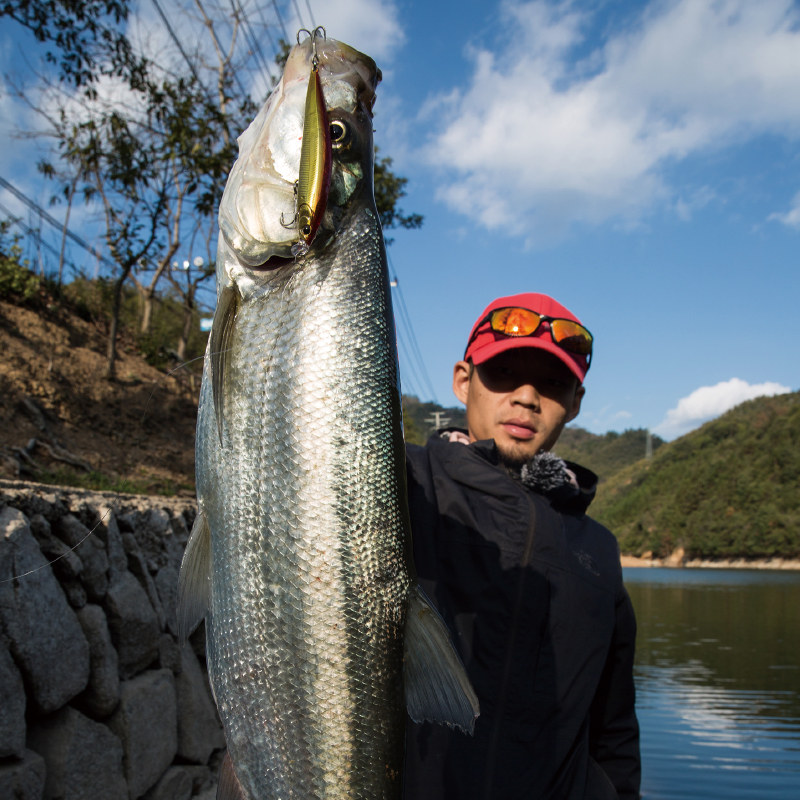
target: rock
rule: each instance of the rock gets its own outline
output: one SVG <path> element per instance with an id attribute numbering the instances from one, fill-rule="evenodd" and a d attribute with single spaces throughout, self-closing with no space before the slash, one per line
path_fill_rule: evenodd
<path id="1" fill-rule="evenodd" d="M 75 609 L 81 609 L 87 604 L 87 594 L 82 584 L 77 580 L 72 580 L 62 581 L 61 585 L 70 606 Z"/>
<path id="2" fill-rule="evenodd" d="M 146 796 L 147 800 L 191 800 L 193 783 L 185 768 L 178 766 L 173 766 L 168 769 Z"/>
<path id="3" fill-rule="evenodd" d="M 130 572 L 124 572 L 109 587 L 105 600 L 105 608 L 112 641 L 117 651 L 119 674 L 121 678 L 129 678 L 151 664 L 157 656 L 160 631 L 158 620 L 145 592 L 135 577 Z"/>
<path id="4" fill-rule="evenodd" d="M 121 739 L 123 747 L 125 772 L 128 782 L 131 800 L 136 800 L 155 784 L 170 765 L 177 751 L 176 701 L 173 676 L 169 670 L 162 669 L 146 672 L 121 684 L 119 707 L 109 719 L 108 726 Z"/>
<path id="5" fill-rule="evenodd" d="M 43 757 L 46 767 L 44 798 L 68 798 L 72 800 L 128 800 L 128 789 L 123 772 L 123 749 L 120 740 L 105 726 L 91 720 L 72 707 L 66 706 L 31 729 L 28 740 L 29 746 Z"/>
<path id="6" fill-rule="evenodd" d="M 5 758 L 11 756 L 22 758 L 25 749 L 26 727 L 25 717 L 26 699 L 23 681 L 5 644 L 0 639 L 0 758 Z"/>
<path id="7" fill-rule="evenodd" d="M 171 670 L 174 675 L 178 675 L 182 670 L 181 648 L 168 633 L 162 633 L 158 643 L 159 665 L 163 668 L 167 668 Z"/>
<path id="8" fill-rule="evenodd" d="M 55 526 L 55 532 L 69 547 L 74 547 L 83 564 L 82 581 L 90 599 L 96 602 L 102 600 L 106 592 L 108 584 L 108 560 L 103 542 L 75 517 L 69 514 L 61 518 Z"/>
<path id="9" fill-rule="evenodd" d="M 45 781 L 45 763 L 41 756 L 31 750 L 26 750 L 22 761 L 0 765 L 0 798 L 11 800 L 42 800 Z"/>
<path id="10" fill-rule="evenodd" d="M 30 520 L 29 526 L 45 558 L 50 562 L 54 572 L 62 581 L 74 580 L 80 578 L 83 568 L 82 562 L 74 551 L 52 533 L 50 524 L 45 517 L 40 514 L 35 514 Z"/>
<path id="11" fill-rule="evenodd" d="M 160 629 L 164 630 L 166 621 L 163 609 L 154 580 L 148 568 L 147 563 L 135 537 L 131 534 L 123 534 L 122 538 L 128 558 L 128 566 L 130 570 L 136 577 L 145 590 L 158 619 Z"/>
<path id="12" fill-rule="evenodd" d="M 663 565 L 667 567 L 682 567 L 685 561 L 685 551 L 683 547 L 679 546 L 663 561 Z"/>
<path id="13" fill-rule="evenodd" d="M 206 656 L 206 634 L 205 621 L 204 619 L 189 637 L 189 645 L 197 656 L 201 659 L 205 660 Z"/>
<path id="14" fill-rule="evenodd" d="M 147 509 L 140 514 L 133 533 L 147 562 L 155 565 L 156 571 L 168 563 L 167 554 L 165 548 L 165 538 L 174 536 L 169 515 L 163 508 Z"/>
<path id="15" fill-rule="evenodd" d="M 128 569 L 128 561 L 117 519 L 112 509 L 106 506 L 102 506 L 97 509 L 98 516 L 102 524 L 98 528 L 98 536 L 105 542 L 109 566 L 109 575 L 112 582 L 115 577 Z"/>
<path id="16" fill-rule="evenodd" d="M 213 751 L 225 745 L 223 733 L 210 692 L 207 679 L 203 673 L 196 656 L 190 647 L 186 646 L 181 649 L 182 672 L 174 679 L 178 705 L 177 729 L 178 733 L 178 755 L 183 759 L 198 764 L 207 764 Z"/>
<path id="17" fill-rule="evenodd" d="M 155 584 L 165 616 L 165 627 L 174 637 L 178 636 L 177 610 L 178 580 L 179 574 L 178 569 L 169 564 L 160 569 L 155 577 Z"/>
<path id="18" fill-rule="evenodd" d="M 191 765 L 183 765 L 183 768 L 189 776 L 192 782 L 192 794 L 196 795 L 216 787 L 216 780 L 211 770 L 208 766 Z"/>
<path id="19" fill-rule="evenodd" d="M 89 677 L 89 647 L 79 624 L 47 562 L 29 529 L 26 518 L 20 511 L 6 506 L 0 514 L 0 622 L 10 642 L 9 648 L 27 684 L 30 695 L 43 712 L 48 713 L 62 706 L 86 687 Z"/>
<path id="20" fill-rule="evenodd" d="M 86 690 L 76 699 L 76 703 L 85 713 L 94 718 L 102 718 L 108 716 L 116 707 L 119 697 L 118 657 L 110 636 L 105 614 L 100 606 L 90 604 L 77 612 L 77 617 L 90 647 L 90 678 Z"/>

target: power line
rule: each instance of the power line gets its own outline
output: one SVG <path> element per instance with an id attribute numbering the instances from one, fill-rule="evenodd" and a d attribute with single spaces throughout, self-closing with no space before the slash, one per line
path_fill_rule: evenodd
<path id="1" fill-rule="evenodd" d="M 195 79 L 199 85 L 203 86 L 193 64 L 184 50 L 176 34 L 170 24 L 158 1 L 159 0 L 152 0 L 155 7 L 167 30 L 187 64 Z"/>
<path id="2" fill-rule="evenodd" d="M 425 384 L 432 400 L 439 402 L 434 390 L 427 371 L 423 357 L 416 338 L 411 320 L 399 283 L 395 277 L 395 284 L 396 294 L 399 301 L 398 306 L 402 320 L 408 331 L 412 346 L 412 352 L 415 357 Z M 387 252 L 387 258 L 392 269 L 396 277 L 396 271 L 393 263 Z"/>
<path id="3" fill-rule="evenodd" d="M 238 15 L 241 19 L 243 24 L 245 38 L 254 56 L 258 56 L 257 60 L 260 58 L 262 65 L 269 78 L 270 84 L 274 82 L 273 76 L 270 70 L 266 59 L 250 24 L 249 19 L 243 7 L 241 2 L 238 2 L 238 11 L 236 0 L 231 0 L 231 5 L 234 15 Z"/>
<path id="4" fill-rule="evenodd" d="M 57 257 L 60 257 L 60 253 L 56 248 L 52 246 L 42 237 L 40 232 L 32 228 L 23 222 L 21 218 L 15 216 L 13 212 L 0 202 L 0 210 L 9 217 L 12 223 L 21 227 L 26 234 L 35 238 L 39 244 L 52 253 Z M 76 273 L 80 273 L 79 268 L 74 263 L 65 258 L 64 260 Z"/>
<path id="5" fill-rule="evenodd" d="M 309 0 L 305 0 L 311 20 L 312 24 L 312 30 L 316 28 L 316 25 L 311 7 Z"/>
<path id="6" fill-rule="evenodd" d="M 302 28 L 304 25 L 300 12 L 297 0 L 293 0 L 293 2 L 299 23 Z"/>
<path id="7" fill-rule="evenodd" d="M 287 32 L 278 7 L 276 0 L 271 0 L 274 8 L 284 37 L 284 41 L 290 44 Z"/>
<path id="8" fill-rule="evenodd" d="M 29 198 L 5 179 L 0 176 L 0 186 L 5 188 L 30 208 L 40 214 L 47 222 L 60 230 L 64 230 L 65 226 L 50 215 L 37 203 Z M 101 254 L 91 246 L 82 238 L 67 228 L 65 233 L 70 239 L 96 257 L 107 266 L 113 269 L 116 268 L 116 264 Z"/>

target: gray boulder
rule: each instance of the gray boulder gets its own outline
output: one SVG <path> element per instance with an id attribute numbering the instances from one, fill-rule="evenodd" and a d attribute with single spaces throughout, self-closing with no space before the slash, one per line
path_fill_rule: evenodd
<path id="1" fill-rule="evenodd" d="M 5 644 L 0 639 L 0 758 L 5 758 L 11 756 L 22 758 L 25 747 L 26 728 L 25 715 L 26 700 L 23 681 Z"/>
<path id="2" fill-rule="evenodd" d="M 105 615 L 101 607 L 90 604 L 77 612 L 77 617 L 90 647 L 90 676 L 87 688 L 76 700 L 77 705 L 92 718 L 102 718 L 110 714 L 115 708 L 119 698 L 118 656 L 112 642 Z"/>
<path id="3" fill-rule="evenodd" d="M 146 672 L 121 684 L 119 705 L 108 721 L 109 728 L 121 739 L 123 747 L 125 772 L 128 782 L 131 800 L 136 800 L 155 784 L 172 762 L 177 751 L 177 734 L 176 701 L 173 676 L 170 670 L 163 669 Z"/>
<path id="4" fill-rule="evenodd" d="M 48 713 L 62 706 L 85 688 L 89 678 L 89 646 L 79 624 L 60 587 L 29 529 L 26 518 L 20 511 L 6 506 L 0 513 L 0 622 L 9 642 L 11 652 L 28 685 L 30 694 L 43 712 Z"/>
<path id="5" fill-rule="evenodd" d="M 166 630 L 174 636 L 178 636 L 177 611 L 178 579 L 179 575 L 178 569 L 168 564 L 159 570 L 155 577 L 155 584 L 164 613 Z"/>
<path id="6" fill-rule="evenodd" d="M 208 763 L 212 751 L 225 746 L 224 736 L 210 693 L 209 685 L 196 656 L 190 647 L 184 646 L 181 651 L 182 671 L 175 677 L 175 686 L 178 703 L 177 729 L 178 733 L 178 755 L 185 760 L 201 765 Z"/>
<path id="7" fill-rule="evenodd" d="M 173 766 L 168 769 L 146 796 L 146 800 L 190 800 L 193 792 L 193 782 L 186 770 L 180 766 Z"/>
<path id="8" fill-rule="evenodd" d="M 109 563 L 109 576 L 112 581 L 120 574 L 128 570 L 128 562 L 116 516 L 111 508 L 107 506 L 101 506 L 96 510 L 101 523 L 98 527 L 97 534 L 99 538 L 105 542 L 107 555 Z"/>
<path id="9" fill-rule="evenodd" d="M 178 675 L 182 670 L 181 648 L 168 633 L 162 633 L 158 643 L 159 662 L 159 667 L 170 669 L 174 675 Z"/>
<path id="10" fill-rule="evenodd" d="M 200 765 L 183 765 L 183 768 L 189 776 L 192 781 L 192 794 L 196 795 L 216 787 L 216 779 L 211 770 L 208 766 Z"/>
<path id="11" fill-rule="evenodd" d="M 144 510 L 138 516 L 133 533 L 148 564 L 152 566 L 154 572 L 167 564 L 168 558 L 165 548 L 165 539 L 173 534 L 170 517 L 164 509 L 157 508 Z"/>
<path id="12" fill-rule="evenodd" d="M 53 535 L 50 524 L 45 517 L 40 514 L 36 514 L 30 519 L 29 526 L 43 554 L 51 564 L 54 572 L 62 581 L 78 579 L 81 575 L 83 568 L 82 562 L 75 552 L 62 541 Z"/>
<path id="13" fill-rule="evenodd" d="M 128 800 L 128 789 L 123 773 L 123 754 L 121 742 L 107 727 L 91 720 L 73 708 L 66 706 L 30 730 L 28 741 L 29 747 L 41 755 L 46 763 L 46 777 L 44 791 L 45 800 L 57 798 L 67 800 Z"/>
<path id="14" fill-rule="evenodd" d="M 122 535 L 123 541 L 128 558 L 128 565 L 130 570 L 135 576 L 145 590 L 158 619 L 161 630 L 165 628 L 165 616 L 155 583 L 148 567 L 147 562 L 133 534 L 126 533 Z"/>
<path id="15" fill-rule="evenodd" d="M 74 516 L 69 514 L 60 519 L 54 527 L 57 536 L 70 547 L 74 547 L 83 565 L 82 581 L 87 592 L 89 599 L 96 602 L 102 600 L 108 587 L 108 573 L 109 565 L 104 543 Z"/>
<path id="16" fill-rule="evenodd" d="M 76 610 L 84 607 L 87 602 L 87 594 L 82 584 L 75 578 L 70 580 L 62 580 L 61 585 L 70 606 Z"/>
<path id="17" fill-rule="evenodd" d="M 45 763 L 41 756 L 31 750 L 26 750 L 22 761 L 4 764 L 0 764 L 0 797 L 4 800 L 42 800 L 45 781 Z"/>
<path id="18" fill-rule="evenodd" d="M 128 572 L 124 572 L 116 578 L 109 588 L 105 600 L 105 606 L 111 638 L 117 652 L 120 678 L 129 678 L 152 663 L 157 656 L 160 627 L 155 613 L 144 590 L 134 576 Z"/>

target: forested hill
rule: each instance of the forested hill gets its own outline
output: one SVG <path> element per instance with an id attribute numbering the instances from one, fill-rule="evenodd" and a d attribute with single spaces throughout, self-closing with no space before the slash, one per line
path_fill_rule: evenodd
<path id="1" fill-rule="evenodd" d="M 566 460 L 575 462 L 596 472 L 601 484 L 620 470 L 645 457 L 647 433 L 646 429 L 630 429 L 620 433 L 612 431 L 602 435 L 594 434 L 578 426 L 571 426 L 564 429 L 554 450 L 557 455 Z M 652 447 L 654 452 L 666 443 L 659 437 L 652 435 Z"/>
<path id="2" fill-rule="evenodd" d="M 612 476 L 600 489 L 591 514 L 616 533 L 623 552 L 640 555 L 650 550 L 655 557 L 668 555 L 680 545 L 689 557 L 800 557 L 800 392 L 748 401 L 697 430 L 659 448 L 650 461 L 641 460 Z"/>

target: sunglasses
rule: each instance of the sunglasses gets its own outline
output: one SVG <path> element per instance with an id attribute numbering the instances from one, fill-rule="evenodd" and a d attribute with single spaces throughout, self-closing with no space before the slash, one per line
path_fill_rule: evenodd
<path id="1" fill-rule="evenodd" d="M 531 336 L 537 331 L 542 323 L 547 322 L 553 342 L 569 352 L 579 355 L 590 357 L 592 352 L 593 336 L 585 327 L 574 321 L 545 315 L 520 307 L 508 307 L 494 310 L 479 323 L 467 344 L 467 350 L 474 339 L 481 333 L 480 328 L 488 321 L 491 326 L 491 330 L 502 335 L 514 338 Z"/>

